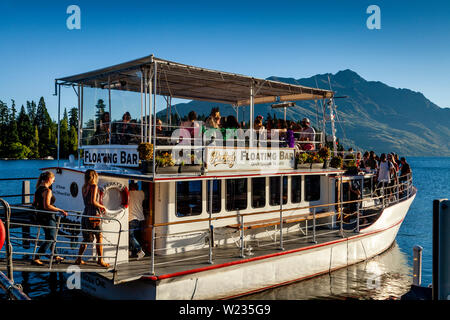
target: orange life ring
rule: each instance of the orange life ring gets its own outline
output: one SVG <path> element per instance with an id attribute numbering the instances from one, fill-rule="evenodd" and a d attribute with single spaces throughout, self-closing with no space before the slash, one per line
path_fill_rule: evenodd
<path id="1" fill-rule="evenodd" d="M 6 231 L 3 223 L 1 219 L 0 220 L 0 250 L 2 249 L 5 239 L 6 235 Z"/>

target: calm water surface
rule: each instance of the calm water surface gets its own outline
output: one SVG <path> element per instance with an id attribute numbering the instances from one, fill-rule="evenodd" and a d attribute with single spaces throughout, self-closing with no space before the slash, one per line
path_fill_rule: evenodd
<path id="1" fill-rule="evenodd" d="M 407 159 L 413 171 L 414 184 L 418 189 L 418 193 L 400 229 L 395 242 L 391 249 L 373 259 L 322 276 L 244 297 L 243 299 L 288 299 L 343 299 L 347 298 L 370 299 L 385 299 L 391 296 L 400 296 L 408 291 L 412 281 L 412 249 L 415 244 L 423 247 L 423 262 L 422 285 L 426 286 L 432 282 L 432 200 L 443 198 L 450 198 L 450 158 L 418 157 L 411 157 Z M 0 178 L 29 177 L 37 177 L 40 173 L 39 168 L 57 165 L 57 161 L 15 160 L 17 161 L 0 161 Z M 32 273 L 25 276 L 17 271 L 14 275 L 16 283 L 23 283 L 25 292 L 32 298 L 46 299 L 54 288 L 49 287 L 49 274 L 38 274 Z M 0 189 L 1 194 L 21 193 L 21 187 L 15 182 L 2 182 Z M 58 289 L 58 295 L 70 298 L 84 298 L 77 292 Z M 0 299 L 5 297 L 0 294 Z"/>

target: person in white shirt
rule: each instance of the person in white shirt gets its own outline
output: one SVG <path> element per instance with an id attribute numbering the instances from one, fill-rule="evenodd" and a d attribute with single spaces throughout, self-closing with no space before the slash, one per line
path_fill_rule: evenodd
<path id="1" fill-rule="evenodd" d="M 129 198 L 129 248 L 133 256 L 137 256 L 138 260 L 144 257 L 145 254 L 139 241 L 143 223 L 145 219 L 143 211 L 143 202 L 145 198 L 145 194 L 142 190 L 138 190 L 138 184 L 132 181 L 129 186 L 130 187 Z"/>
<path id="2" fill-rule="evenodd" d="M 310 141 L 314 142 L 315 138 L 315 131 L 310 125 L 310 121 L 307 117 L 302 120 L 302 129 L 300 135 L 300 141 Z M 314 143 L 301 143 L 301 149 L 304 150 L 315 150 L 315 146 Z"/>
<path id="3" fill-rule="evenodd" d="M 395 171 L 393 164 L 389 161 L 388 161 L 386 156 L 383 152 L 383 154 L 381 154 L 380 159 L 378 166 L 378 171 L 377 175 L 378 187 L 382 187 L 383 189 L 383 194 L 386 195 L 390 195 L 390 190 L 385 191 L 384 189 L 389 186 L 391 179 L 390 179 L 392 171 L 396 172 Z"/>

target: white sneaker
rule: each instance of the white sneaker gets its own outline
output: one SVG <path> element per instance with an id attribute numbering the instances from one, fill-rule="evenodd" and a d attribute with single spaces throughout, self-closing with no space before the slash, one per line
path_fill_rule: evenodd
<path id="1" fill-rule="evenodd" d="M 138 260 L 142 259 L 145 255 L 146 254 L 142 251 L 144 250 L 140 250 L 137 254 L 137 260 Z"/>

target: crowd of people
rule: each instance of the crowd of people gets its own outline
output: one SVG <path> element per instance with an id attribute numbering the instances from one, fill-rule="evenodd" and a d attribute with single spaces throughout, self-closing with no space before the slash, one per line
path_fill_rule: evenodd
<path id="1" fill-rule="evenodd" d="M 258 145 L 265 139 L 267 146 L 271 145 L 272 140 L 278 140 L 279 146 L 284 147 L 297 148 L 300 150 L 316 150 L 320 139 L 316 139 L 316 133 L 309 119 L 305 118 L 300 122 L 278 119 L 266 119 L 265 121 L 263 116 L 259 115 L 254 120 L 253 127 Z M 121 121 L 112 121 L 109 112 L 104 112 L 101 116 L 99 122 L 96 127 L 94 135 L 91 143 L 95 145 L 112 144 L 136 144 L 140 143 L 141 128 L 137 120 L 131 119 L 130 112 L 125 112 L 122 117 Z M 249 129 L 249 125 L 242 121 L 240 123 L 234 115 L 221 116 L 219 108 L 214 107 L 204 122 L 198 121 L 198 114 L 194 111 L 190 111 L 186 120 L 178 124 L 181 129 L 185 129 L 189 133 L 189 137 L 192 140 L 209 129 L 216 129 L 221 131 L 224 146 L 228 140 L 236 140 L 238 129 Z M 171 128 L 167 125 L 163 125 L 162 119 L 156 118 L 156 135 L 158 139 L 158 144 L 167 144 L 170 139 L 171 133 L 177 125 Z M 153 123 L 150 127 L 153 134 Z M 147 115 L 146 123 L 150 119 Z M 188 138 L 183 135 L 179 138 Z M 212 135 L 217 139 L 217 135 Z"/>
<path id="2" fill-rule="evenodd" d="M 373 151 L 366 151 L 361 157 L 361 152 L 357 152 L 355 158 L 352 148 L 350 148 L 347 155 L 344 157 L 344 161 L 355 161 L 356 167 L 353 173 L 366 172 L 374 173 L 374 188 L 376 188 L 378 194 L 380 195 L 382 190 L 390 201 L 395 197 L 396 191 L 394 186 L 399 185 L 399 196 L 402 197 L 409 179 L 409 175 L 412 173 L 411 168 L 405 157 L 399 158 L 399 155 L 393 152 L 387 154 L 383 153 L 379 156 Z M 349 190 L 356 196 L 360 196 L 357 185 Z"/>

